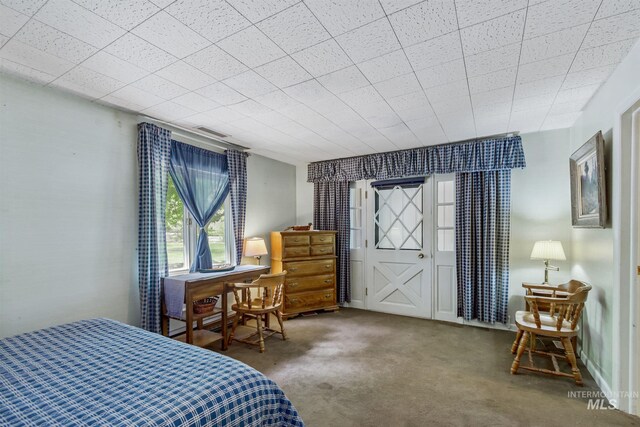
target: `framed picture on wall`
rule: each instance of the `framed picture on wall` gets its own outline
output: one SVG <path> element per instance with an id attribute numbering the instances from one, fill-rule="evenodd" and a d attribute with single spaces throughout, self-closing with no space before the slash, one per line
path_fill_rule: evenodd
<path id="1" fill-rule="evenodd" d="M 607 220 L 607 211 L 605 177 L 604 148 L 604 141 L 601 130 L 570 156 L 571 193 L 572 225 L 576 228 L 604 228 Z"/>

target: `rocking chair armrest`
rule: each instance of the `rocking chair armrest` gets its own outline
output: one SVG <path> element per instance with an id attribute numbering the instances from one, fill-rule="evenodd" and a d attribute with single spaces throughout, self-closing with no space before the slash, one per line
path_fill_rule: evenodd
<path id="1" fill-rule="evenodd" d="M 250 288 L 255 288 L 264 287 L 264 285 L 251 283 L 228 283 L 227 285 L 231 288 L 245 289 Z"/>
<path id="2" fill-rule="evenodd" d="M 567 304 L 568 302 L 566 298 L 548 297 L 528 295 L 524 297 L 527 302 L 531 302 L 547 304 L 559 304 L 557 305 Z"/>
<path id="3" fill-rule="evenodd" d="M 522 287 L 526 289 L 535 290 L 557 291 L 562 291 L 565 290 L 561 288 L 560 285 L 535 284 L 524 283 L 522 283 Z"/>

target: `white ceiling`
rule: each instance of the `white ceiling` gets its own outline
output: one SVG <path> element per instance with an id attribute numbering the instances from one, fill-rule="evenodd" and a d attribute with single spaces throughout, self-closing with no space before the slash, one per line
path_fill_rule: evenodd
<path id="1" fill-rule="evenodd" d="M 0 70 L 47 86 L 58 87 L 95 100 L 188 127 L 204 126 L 232 136 L 228 139 L 263 155 L 296 163 L 435 144 L 510 131 L 526 132 L 571 126 L 586 103 L 640 37 L 640 0 L 443 0 L 224 0 L 0 0 Z"/>

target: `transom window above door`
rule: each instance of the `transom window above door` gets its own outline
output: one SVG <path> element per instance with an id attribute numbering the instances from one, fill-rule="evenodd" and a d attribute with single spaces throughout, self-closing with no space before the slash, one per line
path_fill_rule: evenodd
<path id="1" fill-rule="evenodd" d="M 375 207 L 374 219 L 375 231 L 375 247 L 379 249 L 402 250 L 421 250 L 423 246 L 423 184 L 413 184 L 378 187 L 374 187 Z"/>

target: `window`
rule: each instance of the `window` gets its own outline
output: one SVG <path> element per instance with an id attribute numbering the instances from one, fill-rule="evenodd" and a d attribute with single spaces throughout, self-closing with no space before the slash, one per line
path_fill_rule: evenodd
<path id="1" fill-rule="evenodd" d="M 455 222 L 454 193 L 454 180 L 443 181 L 437 182 L 437 208 L 436 212 L 437 218 L 437 251 L 453 251 L 455 240 L 454 226 Z"/>
<path id="2" fill-rule="evenodd" d="M 363 223 L 362 225 L 363 213 L 363 199 L 362 195 L 363 191 L 362 188 L 357 187 L 355 182 L 351 182 L 350 185 L 350 249 L 358 249 L 362 247 Z"/>
<path id="3" fill-rule="evenodd" d="M 192 262 L 198 236 L 198 227 L 183 203 L 178 194 L 172 178 L 169 176 L 166 210 L 166 235 L 169 272 L 174 273 L 181 273 L 188 270 Z M 230 263 L 233 244 L 232 228 L 230 224 L 230 217 L 224 214 L 229 210 L 229 196 L 214 215 L 206 227 L 213 264 L 219 264 Z"/>
<path id="4" fill-rule="evenodd" d="M 422 184 L 416 185 L 397 185 L 393 187 L 382 187 L 374 189 L 375 197 L 375 214 L 374 218 L 375 230 L 375 243 L 377 249 L 419 250 L 423 248 L 423 214 L 422 210 L 423 202 L 423 189 Z"/>

